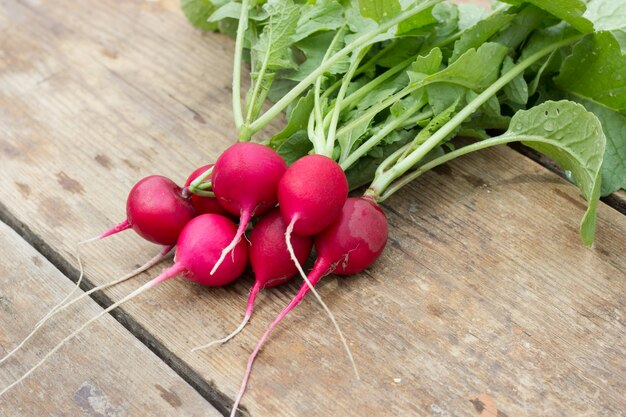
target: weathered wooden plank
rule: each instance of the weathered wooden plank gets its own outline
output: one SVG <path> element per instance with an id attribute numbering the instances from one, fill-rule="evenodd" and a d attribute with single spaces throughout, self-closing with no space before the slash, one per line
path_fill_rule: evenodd
<path id="1" fill-rule="evenodd" d="M 506 148 L 470 156 L 428 175 L 385 205 L 392 227 L 390 244 L 381 260 L 366 275 L 340 279 L 329 277 L 319 285 L 321 293 L 337 315 L 353 347 L 364 381 L 355 383 L 331 327 L 313 300 L 303 303 L 274 335 L 259 358 L 244 404 L 253 415 L 474 415 L 498 410 L 504 415 L 623 415 L 626 374 L 624 333 L 624 286 L 626 221 L 619 213 L 601 204 L 598 240 L 593 250 L 581 246 L 576 229 L 584 204 L 575 189 L 541 167 Z M 70 2 L 60 0 L 41 4 L 7 2 L 0 16 L 0 48 L 7 58 L 0 70 L 0 143 L 3 151 L 0 172 L 7 181 L 0 198 L 7 210 L 70 262 L 72 245 L 122 218 L 126 191 L 144 174 L 159 172 L 181 181 L 193 167 L 213 158 L 233 140 L 229 100 L 232 42 L 220 35 L 195 32 L 185 23 L 174 2 Z M 124 311 L 159 342 L 223 394 L 234 397 L 250 347 L 294 292 L 297 283 L 266 292 L 247 331 L 226 346 L 196 355 L 188 353 L 191 347 L 232 329 L 240 319 L 251 278 L 223 289 L 205 289 L 179 281 L 169 282 L 124 307 Z M 103 283 L 157 251 L 130 234 L 92 245 L 87 252 L 90 280 Z M 137 284 L 115 287 L 108 295 L 117 300 Z"/>
<path id="2" fill-rule="evenodd" d="M 29 378 L 0 398 L 0 417 L 80 415 L 97 416 L 220 416 L 218 412 L 191 387 L 111 317 L 106 317 L 69 344 L 41 368 L 33 378 Z M 4 223 L 0 223 L 0 245 L 3 249 L 3 261 L 0 266 L 0 356 L 3 356 L 25 336 L 40 318 L 69 293 L 74 284 L 40 254 Z M 101 310 L 90 298 L 49 323 L 24 349 L 0 367 L 0 389 L 13 382 L 41 359 L 46 352 L 81 323 L 94 316 Z"/>

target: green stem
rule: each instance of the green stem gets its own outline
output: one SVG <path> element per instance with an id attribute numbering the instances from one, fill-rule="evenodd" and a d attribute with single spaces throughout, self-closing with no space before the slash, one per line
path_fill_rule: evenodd
<path id="1" fill-rule="evenodd" d="M 316 131 L 315 130 L 315 115 L 313 111 L 310 115 L 307 128 L 307 132 L 309 139 L 313 144 L 314 148 L 316 154 L 322 154 L 324 147 L 324 142 L 320 140 Z"/>
<path id="2" fill-rule="evenodd" d="M 349 54 L 353 51 L 363 46 L 380 34 L 385 32 L 394 26 L 429 8 L 443 0 L 429 0 L 422 3 L 417 7 L 403 12 L 388 21 L 381 24 L 374 30 L 361 36 L 340 50 L 301 81 L 291 90 L 279 100 L 257 120 L 250 125 L 250 132 L 255 133 L 260 130 L 276 117 L 292 102 L 298 97 L 322 74 L 334 65 L 341 59 Z"/>
<path id="3" fill-rule="evenodd" d="M 407 67 L 416 58 L 412 57 L 389 69 L 346 97 L 343 101 L 341 111 L 349 110 L 355 106 L 358 102 L 361 99 L 368 93 L 375 90 L 378 86 Z M 330 122 L 330 114 L 324 118 L 324 125 L 328 126 Z M 341 85 L 341 80 L 336 84 Z M 356 72 L 354 76 L 358 75 Z M 331 108 L 335 108 L 332 105 Z"/>
<path id="4" fill-rule="evenodd" d="M 212 191 L 208 191 L 196 189 L 196 190 L 191 193 L 205 197 L 215 197 L 215 195 Z"/>
<path id="5" fill-rule="evenodd" d="M 212 182 L 211 180 L 201 183 L 197 188 L 197 189 L 205 191 L 212 191 Z"/>
<path id="6" fill-rule="evenodd" d="M 448 153 L 421 166 L 410 174 L 405 176 L 391 184 L 384 193 L 381 194 L 377 201 L 382 202 L 408 183 L 430 170 L 449 161 L 469 153 L 495 146 L 509 143 L 524 140 L 521 136 L 510 137 L 502 135 L 498 137 L 486 139 L 463 147 L 454 151 Z M 550 144 L 553 142 L 546 140 L 542 140 L 542 138 L 533 136 L 528 138 L 528 140 Z"/>
<path id="7" fill-rule="evenodd" d="M 347 72 L 343 77 L 342 84 L 335 102 L 335 106 L 333 110 L 328 132 L 328 136 L 326 141 L 325 156 L 332 157 L 334 149 L 338 122 L 342 107 L 342 102 L 345 97 L 348 88 L 362 58 L 367 52 L 369 48 L 367 46 L 362 49 L 359 49 L 356 53 L 356 55 Z"/>
<path id="8" fill-rule="evenodd" d="M 377 145 L 388 135 L 395 130 L 405 125 L 406 121 L 427 103 L 427 99 L 422 99 L 406 110 L 404 111 L 402 115 L 386 125 L 380 130 L 366 141 L 361 144 L 356 150 L 345 157 L 342 157 L 342 161 L 340 164 L 344 171 L 348 169 L 362 157 L 368 153 L 371 149 Z M 417 115 L 416 117 L 427 118 L 431 116 L 432 111 L 426 111 Z"/>
<path id="9" fill-rule="evenodd" d="M 244 123 L 242 111 L 241 94 L 241 75 L 244 35 L 247 29 L 248 23 L 248 16 L 249 0 L 242 0 L 241 9 L 236 38 L 233 70 L 232 93 L 232 101 L 233 113 L 236 129 L 240 132 L 242 127 Z M 243 140 L 249 140 L 249 138 L 242 138 L 240 133 L 240 137 Z"/>
<path id="10" fill-rule="evenodd" d="M 272 49 L 268 48 L 264 57 L 260 71 L 257 73 L 252 96 L 249 103 L 247 105 L 246 125 L 250 124 L 253 117 L 254 108 L 256 104 L 256 100 L 258 99 L 258 94 L 263 81 L 269 60 L 271 50 Z M 269 38 L 269 42 L 271 42 L 272 35 L 272 31 L 270 30 Z M 271 29 L 271 23 L 270 26 Z"/>
<path id="11" fill-rule="evenodd" d="M 316 132 L 316 153 L 320 154 L 324 154 L 324 146 L 318 146 L 321 144 L 325 143 L 325 133 L 323 119 L 321 85 L 324 77 L 324 72 L 315 80 L 314 97 L 314 102 L 315 128 L 312 130 Z M 337 42 L 344 32 L 346 27 L 342 26 L 337 32 L 333 38 L 322 60 L 322 65 L 326 62 L 334 49 Z M 324 102 L 327 101 L 325 97 Z"/>
<path id="12" fill-rule="evenodd" d="M 213 166 L 212 166 L 202 173 L 202 174 L 192 181 L 188 188 L 190 192 L 196 194 L 196 192 L 199 188 L 201 183 L 202 183 L 211 175 L 212 175 L 213 170 Z"/>
<path id="13" fill-rule="evenodd" d="M 468 104 L 448 122 L 444 125 L 428 139 L 422 145 L 393 167 L 385 172 L 373 181 L 368 191 L 368 195 L 381 196 L 392 182 L 401 176 L 413 167 L 429 152 L 442 141 L 495 94 L 512 80 L 524 71 L 534 63 L 552 52 L 581 38 L 584 35 L 578 35 L 555 43 L 537 52 L 524 60 L 503 75 Z"/>
<path id="14" fill-rule="evenodd" d="M 372 118 L 381 111 L 397 102 L 418 88 L 422 87 L 422 84 L 414 86 L 408 86 L 379 103 L 371 107 L 357 118 L 341 128 L 337 133 L 338 136 L 342 136 L 360 124 Z"/>

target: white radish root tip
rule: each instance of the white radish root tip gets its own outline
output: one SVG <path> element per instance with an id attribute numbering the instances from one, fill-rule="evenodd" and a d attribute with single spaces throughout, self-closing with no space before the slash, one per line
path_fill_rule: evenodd
<path id="1" fill-rule="evenodd" d="M 40 320 L 37 323 L 31 332 L 13 349 L 9 352 L 0 360 L 0 364 L 5 362 L 24 346 L 37 332 L 43 325 L 55 315 L 68 308 L 77 302 L 97 291 L 105 289 L 123 282 L 145 271 L 158 263 L 167 256 L 168 253 L 172 250 L 173 246 L 167 246 L 157 255 L 151 259 L 142 266 L 116 280 L 93 288 L 83 293 L 70 301 L 64 302 L 70 298 L 67 297 L 56 305 Z M 77 248 L 77 258 L 81 275 L 73 291 L 80 287 L 79 286 L 83 276 L 83 268 Z M 79 245 L 84 243 L 82 241 Z"/>
<path id="2" fill-rule="evenodd" d="M 349 360 L 355 374 L 356 380 L 360 380 L 360 375 L 351 351 L 347 342 L 339 325 L 331 311 L 314 287 L 306 275 L 295 254 L 291 241 L 291 236 L 295 223 L 299 217 L 296 214 L 286 229 L 285 236 L 286 244 L 291 258 L 302 277 L 327 314 L 334 326 L 340 338 Z"/>
<path id="3" fill-rule="evenodd" d="M 83 330 L 92 323 L 109 312 L 121 305 L 160 283 L 172 278 L 180 273 L 184 270 L 184 267 L 180 265 L 174 265 L 155 278 L 146 283 L 129 294 L 125 297 L 110 306 L 86 322 L 59 343 L 51 350 L 35 365 L 19 378 L 15 381 L 0 391 L 0 397 L 27 378 L 29 376 L 42 365 L 57 351 L 66 343 L 78 335 Z"/>

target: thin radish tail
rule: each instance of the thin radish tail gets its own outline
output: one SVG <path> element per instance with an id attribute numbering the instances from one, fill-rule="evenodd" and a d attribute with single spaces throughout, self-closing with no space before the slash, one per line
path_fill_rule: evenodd
<path id="1" fill-rule="evenodd" d="M 140 267 L 114 281 L 95 287 L 66 303 L 66 302 L 74 291 L 51 309 L 41 320 L 39 320 L 31 332 L 13 349 L 0 360 L 0 366 L 22 348 L 24 344 L 28 342 L 44 324 L 56 314 L 66 309 L 83 298 L 88 296 L 94 292 L 102 290 L 118 284 L 127 280 L 145 271 L 158 263 L 167 256 L 174 246 L 167 246 L 157 255 Z M 83 273 L 82 264 L 78 255 L 79 264 L 81 271 L 81 276 L 77 282 L 74 290 L 79 288 Z"/>
<path id="2" fill-rule="evenodd" d="M 255 359 L 264 343 L 273 329 L 281 322 L 284 317 L 300 303 L 309 290 L 309 286 L 303 285 L 295 296 L 285 308 L 270 325 L 257 344 L 254 350 L 249 357 L 245 373 L 237 396 L 231 411 L 230 417 L 235 417 L 237 412 L 238 407 L 245 392 Z M 329 264 L 324 261 L 316 262 L 316 263 L 313 269 L 309 274 L 308 279 L 311 285 L 315 285 L 328 270 Z"/>
<path id="3" fill-rule="evenodd" d="M 225 337 L 211 342 L 207 344 L 198 346 L 192 349 L 191 351 L 194 352 L 216 345 L 225 343 L 234 337 L 241 332 L 248 322 L 252 314 L 255 302 L 256 299 L 262 287 L 259 281 L 256 281 L 251 290 L 248 299 L 246 311 L 243 319 L 239 326 L 231 333 Z"/>
<path id="4" fill-rule="evenodd" d="M 42 365 L 50 357 L 57 351 L 67 342 L 74 338 L 92 323 L 116 308 L 139 295 L 145 291 L 163 282 L 176 276 L 185 270 L 184 266 L 180 264 L 175 264 L 164 271 L 158 276 L 135 290 L 120 300 L 116 302 L 83 324 L 76 330 L 60 342 L 41 359 L 41 360 L 18 379 L 0 391 L 0 397 L 24 380 Z"/>
<path id="5" fill-rule="evenodd" d="M 229 253 L 234 250 L 234 249 L 241 239 L 252 217 L 252 211 L 248 209 L 242 209 L 240 216 L 240 222 L 236 233 L 229 245 L 222 250 L 220 257 L 214 266 L 209 275 L 214 275 L 217 270 L 224 260 Z"/>
<path id="6" fill-rule="evenodd" d="M 100 240 L 110 236 L 126 230 L 132 227 L 128 220 L 125 220 L 120 223 L 114 226 L 108 230 L 102 233 L 96 237 L 83 242 L 85 242 L 85 243 L 97 240 Z"/>
<path id="7" fill-rule="evenodd" d="M 351 365 L 355 374 L 356 380 L 360 380 L 360 376 L 352 353 L 341 329 L 333 314 L 314 287 L 315 283 L 310 280 L 305 273 L 296 256 L 291 243 L 291 236 L 295 223 L 299 216 L 296 214 L 291 221 L 286 230 L 285 235 L 285 240 L 291 259 L 296 266 L 305 283 L 300 290 L 305 290 L 304 294 L 310 289 L 325 311 L 327 315 L 333 324 L 340 338 L 342 344 L 346 352 Z M 330 263 L 318 258 L 314 270 L 317 268 L 323 269 L 321 272 L 320 278 L 327 273 L 330 267 Z"/>

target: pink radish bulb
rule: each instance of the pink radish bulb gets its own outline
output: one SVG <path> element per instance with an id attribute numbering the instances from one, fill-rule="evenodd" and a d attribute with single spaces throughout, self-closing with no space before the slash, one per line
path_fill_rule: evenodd
<path id="1" fill-rule="evenodd" d="M 193 206 L 197 214 L 207 214 L 209 213 L 226 215 L 228 213 L 219 203 L 216 198 L 192 194 L 190 197 L 192 206 Z M 210 164 L 201 167 L 192 172 L 187 179 L 184 186 L 187 187 L 198 177 L 209 169 L 215 165 Z"/>
<path id="2" fill-rule="evenodd" d="M 332 223 L 340 213 L 348 195 L 348 182 L 344 173 L 340 166 L 333 159 L 320 155 L 309 155 L 302 158 L 291 165 L 281 180 L 278 189 L 278 199 L 283 217 L 288 224 L 294 223 L 292 232 L 299 235 L 310 236 L 319 233 Z"/>
<path id="3" fill-rule="evenodd" d="M 343 207 L 339 216 L 332 224 L 315 238 L 315 245 L 319 256 L 307 278 L 313 287 L 323 276 L 332 273 L 343 275 L 355 274 L 362 271 L 371 265 L 380 255 L 384 249 L 388 236 L 388 223 L 385 214 L 374 201 L 363 198 L 348 198 Z M 235 415 L 238 406 L 245 391 L 254 361 L 260 349 L 272 330 L 292 309 L 296 307 L 310 289 L 306 282 L 289 304 L 277 317 L 262 336 L 249 358 L 242 384 L 231 413 L 231 417 Z"/>
<path id="4" fill-rule="evenodd" d="M 183 196 L 182 189 L 171 180 L 165 177 L 157 175 L 153 175 L 144 178 L 134 185 L 128 195 L 126 206 L 127 219 L 96 237 L 83 242 L 84 243 L 105 238 L 131 228 L 142 237 L 151 242 L 163 245 L 170 246 L 175 244 L 182 229 L 194 216 L 195 212 L 190 202 Z"/>
<path id="5" fill-rule="evenodd" d="M 240 216 L 240 224 L 233 241 L 225 247 L 214 269 L 216 269 L 222 261 L 242 237 L 252 217 L 267 212 L 277 204 L 278 183 L 288 167 L 283 159 L 272 149 L 263 145 L 247 142 L 240 142 L 230 147 L 220 155 L 215 164 L 212 176 L 213 191 L 218 201 L 226 210 L 232 214 Z"/>
<path id="6" fill-rule="evenodd" d="M 232 250 L 232 256 L 228 256 L 216 270 L 214 274 L 210 273 L 219 258 L 223 247 L 231 242 L 237 231 L 237 226 L 229 218 L 216 214 L 203 214 L 190 221 L 180 234 L 177 244 L 175 264 L 182 266 L 182 274 L 184 278 L 205 286 L 222 286 L 230 283 L 242 274 L 246 267 L 248 258 L 248 249 L 246 240 L 239 241 Z"/>
<path id="7" fill-rule="evenodd" d="M 181 276 L 189 280 L 205 286 L 219 286 L 228 284 L 237 278 L 245 269 L 247 262 L 247 243 L 243 241 L 239 242 L 233 250 L 233 255 L 228 257 L 213 274 L 209 273 L 219 257 L 224 245 L 231 241 L 236 233 L 237 227 L 231 220 L 223 216 L 215 214 L 203 214 L 193 219 L 185 226 L 178 239 L 175 263 L 155 278 L 141 286 L 123 298 L 113 304 L 83 324 L 76 330 L 60 342 L 51 350 L 35 365 L 15 381 L 0 391 L 0 397 L 28 377 L 67 342 L 75 337 L 89 325 L 116 308 L 155 286 L 177 276 Z"/>
<path id="8" fill-rule="evenodd" d="M 248 297 L 247 306 L 244 318 L 240 325 L 228 336 L 194 348 L 193 351 L 224 343 L 236 336 L 245 326 L 251 317 L 257 296 L 261 290 L 267 287 L 272 287 L 288 282 L 298 271 L 290 256 L 284 237 L 287 226 L 282 217 L 280 211 L 276 208 L 265 215 L 254 227 L 249 238 L 250 243 L 249 252 L 250 263 L 255 275 L 255 281 Z M 313 245 L 313 238 L 294 235 L 291 242 L 297 260 L 300 264 L 305 263 L 309 256 Z"/>
<path id="9" fill-rule="evenodd" d="M 194 209 L 188 200 L 183 197 L 182 188 L 178 186 L 171 180 L 162 176 L 155 175 L 144 178 L 131 189 L 127 201 L 127 221 L 134 231 L 148 241 L 164 245 L 175 245 L 182 230 L 195 215 Z"/>

